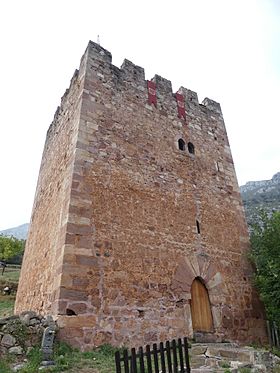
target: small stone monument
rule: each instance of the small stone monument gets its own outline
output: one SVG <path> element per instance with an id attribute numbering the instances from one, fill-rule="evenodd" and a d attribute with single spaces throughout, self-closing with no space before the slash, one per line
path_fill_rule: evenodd
<path id="1" fill-rule="evenodd" d="M 44 330 L 41 347 L 41 351 L 43 355 L 43 360 L 41 364 L 42 367 L 51 366 L 51 365 L 55 365 L 55 362 L 53 360 L 53 345 L 55 333 L 55 328 L 52 324 Z"/>

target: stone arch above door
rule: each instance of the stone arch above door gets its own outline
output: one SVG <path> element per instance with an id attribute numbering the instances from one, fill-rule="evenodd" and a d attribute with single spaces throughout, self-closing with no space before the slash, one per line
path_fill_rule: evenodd
<path id="1" fill-rule="evenodd" d="M 211 260 L 210 255 L 202 254 L 185 257 L 181 257 L 177 266 L 174 273 L 171 283 L 170 288 L 174 295 L 181 298 L 186 299 L 190 299 L 191 290 L 191 286 L 195 278 L 201 278 L 207 289 L 209 293 L 210 302 L 214 301 L 215 295 L 222 295 L 225 291 L 222 276 L 216 264 Z"/>
<path id="2" fill-rule="evenodd" d="M 191 255 L 187 257 L 180 257 L 177 263 L 172 280 L 171 279 L 170 289 L 175 299 L 191 301 L 191 286 L 195 278 L 201 278 L 208 292 L 213 320 L 214 331 L 221 326 L 222 319 L 221 318 L 221 305 L 225 302 L 227 290 L 226 289 L 221 272 L 219 271 L 218 264 L 213 261 L 209 255 L 203 254 L 199 254 L 197 255 Z M 191 328 L 192 321 L 189 319 L 190 323 L 189 327 Z M 187 306 L 190 307 L 190 302 Z"/>

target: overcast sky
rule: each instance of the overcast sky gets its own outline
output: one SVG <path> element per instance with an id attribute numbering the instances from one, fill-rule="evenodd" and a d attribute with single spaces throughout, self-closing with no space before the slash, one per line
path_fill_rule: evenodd
<path id="1" fill-rule="evenodd" d="M 158 74 L 172 81 L 174 92 L 181 86 L 197 91 L 200 101 L 206 96 L 221 103 L 240 186 L 250 180 L 270 179 L 274 173 L 280 171 L 280 125 L 279 121 L 280 97 L 280 0 L 198 0 L 148 1 L 40 0 L 8 0 L 0 3 L 1 80 L 0 87 L 0 160 L 1 172 L 0 195 L 0 230 L 21 224 L 29 221 L 46 132 L 55 112 L 85 49 L 89 39 L 96 41 L 99 33 L 101 45 L 112 53 L 114 65 L 120 66 L 124 57 L 145 68 L 147 80 Z"/>

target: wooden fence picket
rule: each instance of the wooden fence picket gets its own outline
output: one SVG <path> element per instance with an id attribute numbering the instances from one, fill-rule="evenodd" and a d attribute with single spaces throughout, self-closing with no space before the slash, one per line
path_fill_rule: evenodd
<path id="1" fill-rule="evenodd" d="M 118 350 L 115 354 L 116 373 L 187 373 L 191 372 L 189 363 L 188 344 L 186 336 L 183 340 L 179 337 L 178 341 L 174 340 L 170 343 L 170 341 L 160 342 L 159 347 L 155 342 L 152 347 L 148 344 L 144 350 L 141 346 L 136 353 L 136 348 L 132 348 L 129 353 L 127 349 L 124 349 L 122 356 Z"/>

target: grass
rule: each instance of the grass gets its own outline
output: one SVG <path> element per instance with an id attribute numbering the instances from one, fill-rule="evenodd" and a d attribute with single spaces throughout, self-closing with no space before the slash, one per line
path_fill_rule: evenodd
<path id="1" fill-rule="evenodd" d="M 12 266 L 8 265 L 3 275 L 2 274 L 2 270 L 1 268 L 0 277 L 0 284 L 2 284 L 7 282 L 11 282 L 17 284 L 19 279 L 20 273 L 20 266 Z"/>
<path id="2" fill-rule="evenodd" d="M 230 366 L 229 362 L 225 361 L 222 361 L 220 365 L 222 369 L 223 368 L 230 368 Z"/>
<path id="3" fill-rule="evenodd" d="M 3 275 L 2 274 L 2 269 L 0 272 L 0 318 L 5 318 L 3 317 L 11 316 L 13 313 L 14 306 L 15 300 L 15 294 L 17 287 L 19 277 L 20 273 L 20 267 L 18 266 L 10 266 L 8 265 Z M 3 290 L 5 286 L 9 286 L 12 290 L 12 294 L 10 295 L 5 295 L 3 294 Z M 2 368 L 1 366 L 0 373 Z"/>
<path id="4" fill-rule="evenodd" d="M 272 349 L 272 353 L 279 357 L 280 359 L 280 348 L 274 347 Z"/>
<path id="5" fill-rule="evenodd" d="M 109 345 L 103 345 L 89 352 L 80 352 L 79 350 L 75 349 L 63 342 L 56 342 L 54 349 L 54 359 L 56 366 L 44 369 L 44 372 L 53 373 L 60 373 L 64 372 L 71 373 L 110 373 L 115 372 L 115 365 L 114 356 L 116 349 Z M 21 373 L 37 373 L 42 359 L 40 348 L 36 345 L 27 356 L 27 363 L 22 369 L 17 372 Z M 0 364 L 0 373 L 12 373 L 11 364 L 15 362 L 11 360 L 12 356 L 7 356 Z"/>
<path id="6" fill-rule="evenodd" d="M 81 352 L 76 349 L 71 348 L 70 346 L 64 343 L 58 343 L 55 348 L 55 359 L 57 366 L 49 372 L 61 372 L 66 371 L 70 373 L 76 373 L 77 371 L 106 373 L 115 372 L 115 363 L 114 356 L 116 349 L 109 345 L 103 345 L 91 351 L 87 352 Z"/>
<path id="7" fill-rule="evenodd" d="M 14 305 L 15 301 L 15 296 L 13 295 L 0 295 L 0 318 L 2 318 L 10 316 L 13 314 Z M 0 371 L 1 373 L 1 369 Z"/>
<path id="8" fill-rule="evenodd" d="M 0 363 L 0 372 L 3 373 L 10 373 L 12 372 L 9 367 L 7 363 L 5 361 L 1 360 Z"/>

